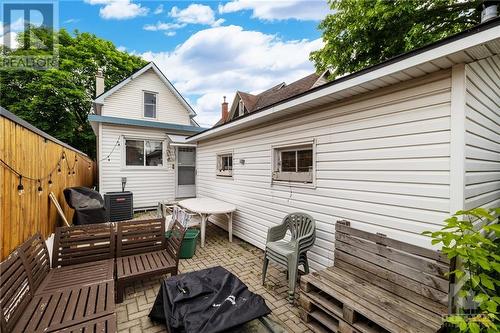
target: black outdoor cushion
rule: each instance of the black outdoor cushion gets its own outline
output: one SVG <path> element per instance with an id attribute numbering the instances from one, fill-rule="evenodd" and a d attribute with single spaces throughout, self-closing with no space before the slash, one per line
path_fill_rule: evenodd
<path id="1" fill-rule="evenodd" d="M 221 332 L 260 317 L 267 315 L 271 312 L 262 297 L 249 291 L 246 285 L 234 275 L 222 267 L 215 267 L 193 272 L 170 277 L 162 282 L 161 287 L 152 309 L 149 315 L 151 319 L 166 324 L 170 332 L 203 333 Z"/>

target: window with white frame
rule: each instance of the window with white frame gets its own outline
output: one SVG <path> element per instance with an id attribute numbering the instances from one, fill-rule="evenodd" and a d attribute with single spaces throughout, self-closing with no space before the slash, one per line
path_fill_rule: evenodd
<path id="1" fill-rule="evenodd" d="M 144 117 L 147 118 L 156 118 L 156 106 L 157 94 L 152 92 L 146 92 L 145 90 L 143 99 L 144 101 Z"/>
<path id="2" fill-rule="evenodd" d="M 139 166 L 152 167 L 163 166 L 163 142 L 161 141 L 148 140 L 126 139 L 125 142 L 125 166 Z"/>
<path id="3" fill-rule="evenodd" d="M 309 144 L 306 144 L 283 146 L 273 148 L 274 164 L 273 177 L 271 178 L 275 181 L 282 181 L 302 183 L 313 183 L 314 169 L 314 147 L 313 142 Z"/>
<path id="4" fill-rule="evenodd" d="M 232 177 L 233 163 L 233 158 L 232 153 L 224 153 L 222 154 L 217 154 L 217 168 L 216 172 L 217 176 Z"/>

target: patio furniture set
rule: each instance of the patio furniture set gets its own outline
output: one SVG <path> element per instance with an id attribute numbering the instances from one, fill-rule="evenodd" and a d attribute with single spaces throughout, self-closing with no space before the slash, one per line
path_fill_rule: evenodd
<path id="1" fill-rule="evenodd" d="M 0 325 L 2 332 L 81 332 L 116 332 L 115 297 L 117 303 L 122 301 L 125 286 L 139 279 L 168 273 L 177 275 L 179 250 L 185 229 L 177 220 L 174 224 L 173 233 L 169 239 L 165 239 L 165 224 L 163 219 L 146 220 L 57 228 L 53 250 L 52 268 L 50 268 L 48 250 L 41 235 L 37 234 L 25 242 L 0 264 Z"/>
<path id="2" fill-rule="evenodd" d="M 33 236 L 12 253 L 0 266 L 0 321 L 2 332 L 116 332 L 115 303 L 122 303 L 125 287 L 138 280 L 166 274 L 177 276 L 180 251 L 185 232 L 192 214 L 201 214 L 202 244 L 204 227 L 210 214 L 227 214 L 229 221 L 229 238 L 231 242 L 231 225 L 233 206 L 218 204 L 214 199 L 190 199 L 181 204 L 192 212 L 176 208 L 172 215 L 173 222 L 166 223 L 165 218 L 65 227 L 57 228 L 53 249 L 52 268 L 50 268 L 48 250 L 40 234 Z M 264 286 L 269 260 L 287 268 L 289 288 L 288 299 L 293 303 L 299 265 L 303 267 L 306 275 L 301 278 L 301 295 L 299 301 L 302 318 L 311 330 L 318 332 L 364 333 L 399 332 L 436 332 L 441 328 L 443 315 L 447 314 L 449 282 L 445 276 L 451 264 L 442 253 L 352 228 L 347 220 L 336 223 L 335 265 L 327 269 L 309 274 L 307 252 L 315 243 L 315 220 L 306 213 L 293 213 L 286 216 L 281 224 L 270 228 L 268 232 L 262 271 L 262 282 Z M 231 327 L 245 318 L 250 319 L 248 310 L 241 320 L 210 308 L 213 314 L 205 318 L 197 314 L 203 304 L 223 302 L 243 309 L 248 299 L 255 298 L 254 303 L 262 305 L 255 318 L 270 312 L 262 298 L 246 290 L 246 286 L 235 276 L 221 268 L 184 274 L 164 281 L 156 302 L 150 315 L 153 319 L 162 319 L 167 325 L 167 329 L 210 330 L 214 327 Z M 231 323 L 212 324 L 212 315 L 231 318 Z M 218 276 L 225 276 L 224 281 L 235 281 L 225 285 L 217 282 Z M 184 303 L 182 299 L 197 303 L 180 310 Z M 169 237 L 165 237 L 167 225 L 171 225 Z M 223 310 L 232 311 L 230 305 L 224 305 Z M 237 298 L 234 294 L 243 293 L 247 296 Z M 192 323 L 193 318 L 207 321 Z"/>

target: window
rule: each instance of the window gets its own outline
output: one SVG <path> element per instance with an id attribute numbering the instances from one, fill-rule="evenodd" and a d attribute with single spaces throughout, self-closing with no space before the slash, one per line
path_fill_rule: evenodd
<path id="1" fill-rule="evenodd" d="M 273 149 L 274 159 L 274 170 L 272 179 L 278 181 L 282 181 L 306 183 L 313 183 L 314 165 L 314 153 L 313 144 L 304 144 L 306 145 L 301 145 L 281 147 L 277 147 Z"/>
<path id="2" fill-rule="evenodd" d="M 159 141 L 145 140 L 130 140 L 126 139 L 125 142 L 125 153 L 126 157 L 125 164 L 127 166 L 163 166 L 163 142 Z"/>
<path id="3" fill-rule="evenodd" d="M 156 99 L 157 95 L 156 93 L 148 92 L 144 92 L 144 117 L 149 118 L 156 118 Z"/>
<path id="4" fill-rule="evenodd" d="M 227 153 L 225 154 L 221 154 L 217 155 L 217 175 L 220 176 L 228 177 L 232 177 L 233 161 L 232 155 L 231 153 Z"/>
<path id="5" fill-rule="evenodd" d="M 241 99 L 239 102 L 238 111 L 238 116 L 240 116 L 244 115 L 244 103 Z"/>

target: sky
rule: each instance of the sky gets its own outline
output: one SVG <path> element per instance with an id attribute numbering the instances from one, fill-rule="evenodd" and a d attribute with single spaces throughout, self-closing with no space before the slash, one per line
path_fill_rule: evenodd
<path id="1" fill-rule="evenodd" d="M 154 61 L 168 78 L 188 101 L 199 115 L 195 118 L 204 128 L 213 125 L 220 117 L 220 105 L 225 95 L 231 103 L 237 90 L 253 93 L 260 92 L 281 82 L 291 82 L 313 72 L 314 68 L 309 59 L 309 53 L 322 47 L 321 33 L 317 25 L 330 11 L 325 0 L 285 0 L 263 1 L 256 0 L 204 1 L 162 1 L 98 0 L 66 1 L 59 1 L 59 27 L 70 31 L 90 32 L 102 38 L 112 41 L 120 50 L 140 56 L 149 61 Z"/>

